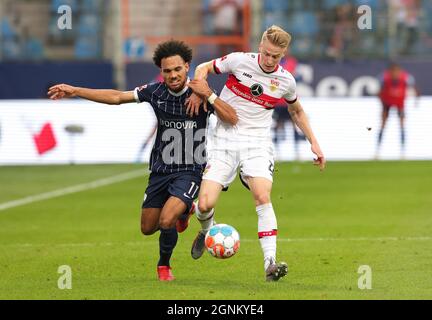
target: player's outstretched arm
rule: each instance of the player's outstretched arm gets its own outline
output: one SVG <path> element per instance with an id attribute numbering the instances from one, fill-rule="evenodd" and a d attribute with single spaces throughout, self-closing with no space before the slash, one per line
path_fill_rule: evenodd
<path id="1" fill-rule="evenodd" d="M 319 166 L 320 170 L 324 170 L 326 162 L 324 155 L 314 134 L 307 118 L 306 114 L 303 109 L 299 101 L 298 100 L 292 104 L 288 104 L 288 110 L 292 119 L 296 125 L 300 128 L 310 143 L 311 145 L 311 151 L 318 157 L 314 161 L 314 165 Z"/>
<path id="2" fill-rule="evenodd" d="M 199 108 L 202 103 L 204 103 L 204 109 L 207 113 L 207 104 L 206 106 L 207 101 L 202 99 L 203 98 L 194 93 L 186 100 L 186 113 L 192 116 L 194 113 L 197 115 L 199 111 Z M 197 67 L 194 74 L 194 79 L 197 80 L 206 80 L 208 76 L 209 73 L 213 73 L 214 72 L 213 63 L 211 60 L 210 62 L 206 62 L 199 65 Z"/>
<path id="3" fill-rule="evenodd" d="M 238 121 L 238 117 L 234 108 L 218 97 L 210 88 L 206 80 L 197 80 L 195 79 L 189 82 L 189 86 L 200 99 L 204 99 L 212 104 L 216 112 L 218 117 L 223 121 L 232 125 L 236 125 Z"/>
<path id="4" fill-rule="evenodd" d="M 122 92 L 122 91 L 107 89 L 91 89 L 71 86 L 66 84 L 58 84 L 49 88 L 48 94 L 49 98 L 53 100 L 57 100 L 65 98 L 80 97 L 91 101 L 113 105 L 121 105 L 119 104 L 134 102 L 135 100 L 133 91 Z"/>

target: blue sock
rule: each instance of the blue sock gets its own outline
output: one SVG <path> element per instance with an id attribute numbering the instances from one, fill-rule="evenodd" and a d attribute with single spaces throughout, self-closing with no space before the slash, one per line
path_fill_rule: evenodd
<path id="1" fill-rule="evenodd" d="M 170 266 L 169 262 L 174 248 L 175 248 L 178 238 L 178 234 L 176 228 L 165 229 L 161 228 L 160 229 L 159 245 L 160 249 L 160 258 L 158 264 L 158 266 Z"/>
<path id="2" fill-rule="evenodd" d="M 406 147 L 405 146 L 405 131 L 406 130 L 402 129 L 401 130 L 400 140 L 402 148 Z"/>
<path id="3" fill-rule="evenodd" d="M 383 134 L 383 129 L 381 129 L 378 136 L 378 146 L 381 145 L 382 138 Z"/>

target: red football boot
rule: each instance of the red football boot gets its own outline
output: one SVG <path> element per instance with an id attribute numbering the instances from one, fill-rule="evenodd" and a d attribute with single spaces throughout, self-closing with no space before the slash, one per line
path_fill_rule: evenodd
<path id="1" fill-rule="evenodd" d="M 195 210 L 195 203 L 193 202 L 190 210 L 187 214 L 181 215 L 178 219 L 176 223 L 176 229 L 178 233 L 182 233 L 183 232 L 188 228 L 190 217 L 194 214 Z"/>
<path id="2" fill-rule="evenodd" d="M 175 280 L 175 278 L 172 273 L 171 271 L 171 267 L 167 266 L 159 266 L 157 267 L 158 279 L 161 281 L 171 281 Z"/>

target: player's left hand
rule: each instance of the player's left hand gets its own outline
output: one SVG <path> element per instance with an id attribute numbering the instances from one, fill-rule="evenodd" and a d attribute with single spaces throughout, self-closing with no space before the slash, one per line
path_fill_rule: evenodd
<path id="1" fill-rule="evenodd" d="M 76 91 L 77 91 L 75 87 L 65 84 L 58 84 L 49 88 L 48 93 L 49 98 L 53 100 L 57 100 L 65 98 L 71 98 L 76 96 Z"/>
<path id="2" fill-rule="evenodd" d="M 194 92 L 194 94 L 190 96 L 186 102 L 187 106 L 187 113 L 193 115 L 194 112 L 197 116 L 198 115 L 199 109 L 200 104 L 203 103 L 204 105 L 204 111 L 207 112 L 207 99 L 213 92 L 208 85 L 207 81 L 205 80 L 200 80 L 194 79 L 189 82 L 188 85 Z M 195 95 L 199 96 L 199 103 L 196 107 L 196 105 L 191 106 L 197 102 L 198 102 L 197 99 L 191 97 Z M 192 101 L 192 99 L 196 100 L 197 101 Z"/>
<path id="3" fill-rule="evenodd" d="M 187 98 L 185 102 L 186 108 L 186 112 L 189 116 L 193 116 L 195 113 L 196 115 L 199 113 L 199 109 L 202 103 L 203 105 L 204 103 L 204 110 L 207 111 L 207 101 L 202 99 L 201 97 L 194 93 L 192 93 L 190 97 Z"/>
<path id="4" fill-rule="evenodd" d="M 320 168 L 320 172 L 321 171 L 325 170 L 326 160 L 322 151 L 321 150 L 320 145 L 319 147 L 318 143 L 313 143 L 311 146 L 311 150 L 317 157 L 317 158 L 313 160 L 313 164 L 319 167 Z"/>

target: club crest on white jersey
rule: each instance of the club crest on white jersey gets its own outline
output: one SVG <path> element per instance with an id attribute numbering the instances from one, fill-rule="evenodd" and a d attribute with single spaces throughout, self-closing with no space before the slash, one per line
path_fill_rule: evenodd
<path id="1" fill-rule="evenodd" d="M 236 110 L 239 120 L 235 129 L 231 129 L 219 121 L 216 132 L 220 136 L 234 133 L 228 131 L 236 130 L 237 135 L 243 135 L 270 138 L 270 132 L 272 121 L 272 111 L 277 104 L 281 104 L 283 99 L 288 103 L 293 103 L 297 100 L 296 89 L 296 83 L 293 75 L 278 64 L 273 72 L 265 72 L 260 66 L 260 53 L 252 53 L 236 52 L 214 60 L 213 65 L 215 73 L 228 73 L 229 75 L 225 85 L 220 95 L 221 99 L 228 103 Z"/>

